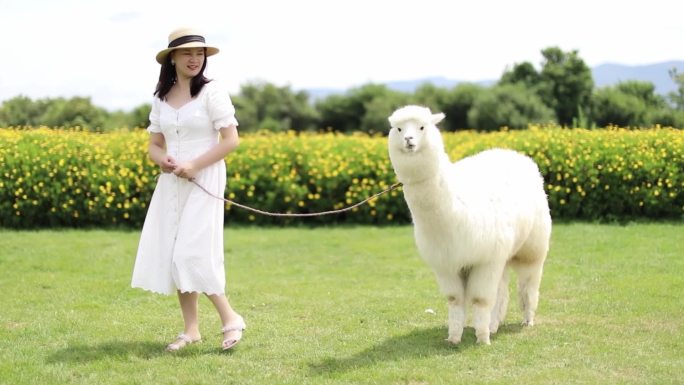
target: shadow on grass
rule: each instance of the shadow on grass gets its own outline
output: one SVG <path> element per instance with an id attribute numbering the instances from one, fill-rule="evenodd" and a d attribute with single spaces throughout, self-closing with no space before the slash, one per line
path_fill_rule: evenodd
<path id="1" fill-rule="evenodd" d="M 58 350 L 48 356 L 46 362 L 49 364 L 60 363 L 83 364 L 95 361 L 106 360 L 117 360 L 126 361 L 132 358 L 141 359 L 153 359 L 162 356 L 174 355 L 175 356 L 190 357 L 202 355 L 206 355 L 206 352 L 193 346 L 189 346 L 181 351 L 173 353 L 166 352 L 163 344 L 148 342 L 131 342 L 113 341 L 92 345 L 74 345 L 67 348 Z"/>
<path id="2" fill-rule="evenodd" d="M 406 359 L 436 356 L 442 356 L 458 354 L 466 349 L 476 348 L 476 336 L 473 328 L 465 328 L 462 338 L 462 342 L 458 345 L 452 345 L 445 341 L 447 330 L 443 327 L 432 328 L 415 330 L 407 334 L 390 338 L 374 346 L 348 357 L 336 358 L 327 358 L 319 362 L 309 364 L 312 374 L 322 374 L 334 372 L 341 372 L 374 365 L 379 362 L 392 361 L 401 361 Z M 492 343 L 496 343 L 497 336 L 504 334 L 510 334 L 519 333 L 523 327 L 518 324 L 505 324 L 500 327 L 498 333 L 491 336 Z"/>

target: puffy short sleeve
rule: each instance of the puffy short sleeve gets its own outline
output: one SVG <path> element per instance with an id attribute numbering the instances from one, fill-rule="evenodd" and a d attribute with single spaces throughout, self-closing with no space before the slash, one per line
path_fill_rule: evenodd
<path id="1" fill-rule="evenodd" d="M 150 124 L 147 129 L 148 132 L 153 133 L 162 133 L 161 128 L 159 123 L 160 107 L 161 100 L 157 97 L 155 97 L 152 104 L 151 111 L 149 117 Z"/>
<path id="2" fill-rule="evenodd" d="M 224 127 L 234 126 L 238 127 L 238 122 L 235 116 L 235 110 L 228 92 L 221 84 L 215 81 L 211 81 L 207 86 L 207 107 L 208 113 L 213 125 L 214 129 L 218 130 Z"/>

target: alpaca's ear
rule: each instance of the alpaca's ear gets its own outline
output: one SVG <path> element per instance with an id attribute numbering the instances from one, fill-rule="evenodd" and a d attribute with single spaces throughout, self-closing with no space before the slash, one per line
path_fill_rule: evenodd
<path id="1" fill-rule="evenodd" d="M 432 124 L 436 125 L 437 124 L 442 121 L 445 117 L 445 114 L 443 113 L 432 114 Z"/>

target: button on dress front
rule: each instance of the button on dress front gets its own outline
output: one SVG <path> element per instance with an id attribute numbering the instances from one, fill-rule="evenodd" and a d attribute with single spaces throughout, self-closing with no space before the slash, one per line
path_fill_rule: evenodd
<path id="1" fill-rule="evenodd" d="M 142 231 L 134 267 L 131 286 L 163 294 L 172 294 L 179 290 L 183 292 L 199 292 L 209 294 L 225 294 L 225 275 L 223 245 L 224 202 L 210 196 L 192 183 L 171 173 L 162 173 L 159 177 L 149 205 Z M 155 97 L 150 114 L 150 125 L 147 130 L 151 133 L 163 133 L 167 153 L 179 163 L 191 160 L 203 154 L 219 142 L 219 128 L 238 124 L 229 95 L 216 81 L 206 84 L 197 96 L 188 103 L 177 109 Z M 217 196 L 224 196 L 226 180 L 226 161 L 221 160 L 199 171 L 195 178 L 198 183 Z"/>

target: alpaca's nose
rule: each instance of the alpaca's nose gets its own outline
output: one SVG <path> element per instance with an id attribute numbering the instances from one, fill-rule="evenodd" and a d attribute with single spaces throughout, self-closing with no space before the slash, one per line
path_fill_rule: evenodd
<path id="1" fill-rule="evenodd" d="M 405 136 L 404 138 L 406 142 L 409 142 L 413 140 L 414 139 L 413 136 Z"/>

